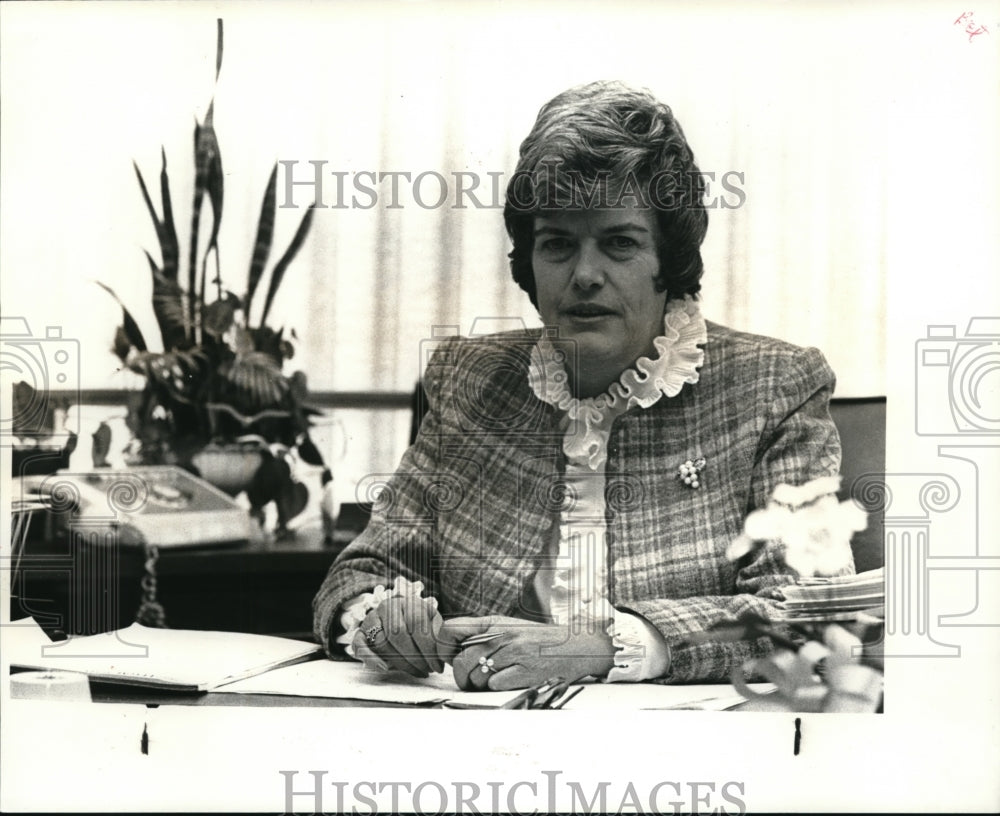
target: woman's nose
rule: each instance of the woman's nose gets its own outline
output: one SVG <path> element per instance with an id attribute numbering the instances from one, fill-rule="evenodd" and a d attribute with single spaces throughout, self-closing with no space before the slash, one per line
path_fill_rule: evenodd
<path id="1" fill-rule="evenodd" d="M 579 251 L 574 268 L 572 281 L 574 286 L 582 290 L 588 290 L 602 286 L 605 281 L 604 258 L 597 247 L 584 244 Z"/>

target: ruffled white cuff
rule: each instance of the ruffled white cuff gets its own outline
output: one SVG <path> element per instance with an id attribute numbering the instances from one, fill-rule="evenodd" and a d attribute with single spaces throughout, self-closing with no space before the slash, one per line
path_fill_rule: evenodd
<path id="1" fill-rule="evenodd" d="M 606 677 L 607 682 L 638 682 L 663 676 L 667 672 L 670 662 L 670 654 L 669 647 L 655 628 L 642 617 L 615 609 L 613 619 L 607 630 L 617 651 L 614 657 L 614 666 Z"/>
<path id="2" fill-rule="evenodd" d="M 400 575 L 394 582 L 391 588 L 387 589 L 384 585 L 378 585 L 370 592 L 361 594 L 344 605 L 340 620 L 341 627 L 346 631 L 336 639 L 337 643 L 345 646 L 345 650 L 348 655 L 365 662 L 366 666 L 386 668 L 385 662 L 364 645 L 355 648 L 354 641 L 361 624 L 369 613 L 387 599 L 395 597 L 420 598 L 425 588 L 421 581 L 412 582 Z M 436 598 L 431 597 L 430 601 L 434 604 L 436 612 Z"/>

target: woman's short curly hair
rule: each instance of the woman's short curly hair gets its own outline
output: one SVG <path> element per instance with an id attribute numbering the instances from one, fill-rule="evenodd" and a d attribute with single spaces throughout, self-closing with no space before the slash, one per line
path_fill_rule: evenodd
<path id="1" fill-rule="evenodd" d="M 660 230 L 658 290 L 668 292 L 668 299 L 696 296 L 704 269 L 699 249 L 706 233 L 708 216 L 703 201 L 706 186 L 682 131 L 670 109 L 647 91 L 635 89 L 618 82 L 600 81 L 565 90 L 542 107 L 531 131 L 521 145 L 518 165 L 507 187 L 504 214 L 506 228 L 514 246 L 509 255 L 513 278 L 538 307 L 532 261 L 534 216 L 540 213 L 603 206 L 616 207 L 630 200 L 655 209 Z"/>

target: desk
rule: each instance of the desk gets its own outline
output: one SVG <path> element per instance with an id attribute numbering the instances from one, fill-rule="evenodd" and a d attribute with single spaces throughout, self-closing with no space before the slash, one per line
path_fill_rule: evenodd
<path id="1" fill-rule="evenodd" d="M 299 636 L 312 632 L 312 601 L 330 565 L 345 544 L 325 546 L 318 526 L 302 529 L 291 539 L 274 542 L 260 540 L 225 547 L 161 549 L 156 568 L 158 601 L 165 607 L 168 626 L 180 629 L 204 629 Z M 11 604 L 12 620 L 32 614 L 48 629 L 60 629 L 71 634 L 90 634 L 124 627 L 133 621 L 142 596 L 143 551 L 135 547 L 119 547 L 108 565 L 108 554 L 101 545 L 83 545 L 70 554 L 64 542 L 30 542 L 23 557 Z"/>
<path id="2" fill-rule="evenodd" d="M 494 706 L 477 706 L 464 701 L 444 705 L 439 701 L 432 703 L 412 703 L 377 701 L 352 698 L 310 697 L 305 696 L 256 693 L 192 692 L 172 692 L 90 680 L 90 688 L 93 704 L 137 705 L 152 708 L 171 706 L 274 708 L 381 708 L 414 710 L 447 708 L 462 709 L 494 708 Z M 727 701 L 724 708 L 708 708 L 708 710 L 754 710 L 752 702 L 733 702 L 738 696 L 730 685 L 725 683 L 710 686 L 695 686 L 697 690 L 688 696 L 699 704 L 689 706 L 695 710 L 712 697 Z M 662 709 L 688 707 L 682 705 L 666 706 Z M 631 710 L 627 705 L 617 708 L 621 711 Z M 588 693 L 585 686 L 583 694 Z M 575 709 L 571 705 L 567 710 Z"/>
<path id="3" fill-rule="evenodd" d="M 440 705 L 419 705 L 370 701 L 364 700 L 261 694 L 236 694 L 207 692 L 197 693 L 180 693 L 160 692 L 137 688 L 91 681 L 91 695 L 94 703 L 144 705 L 151 708 L 163 706 L 209 706 L 283 708 L 297 707 L 318 708 L 398 708 L 407 709 L 440 707 Z"/>

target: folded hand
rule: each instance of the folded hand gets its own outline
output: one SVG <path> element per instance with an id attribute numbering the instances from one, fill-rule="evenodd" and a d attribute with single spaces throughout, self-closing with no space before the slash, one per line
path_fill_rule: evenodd
<path id="1" fill-rule="evenodd" d="M 452 664 L 457 685 L 463 689 L 507 690 L 535 686 L 555 676 L 574 680 L 589 676 L 604 677 L 613 666 L 614 645 L 599 623 L 583 624 L 582 631 L 576 632 L 563 625 L 536 623 L 522 619 L 500 616 L 454 618 L 444 622 L 437 636 L 439 657 Z M 488 642 L 463 648 L 462 642 L 473 635 L 502 631 L 502 636 Z"/>
<path id="2" fill-rule="evenodd" d="M 437 610 L 436 600 L 431 597 L 389 597 L 366 615 L 355 637 L 355 648 L 363 645 L 381 659 L 385 668 L 395 669 L 419 677 L 427 677 L 430 673 L 443 671 L 444 663 L 438 655 L 436 639 L 444 621 Z"/>

